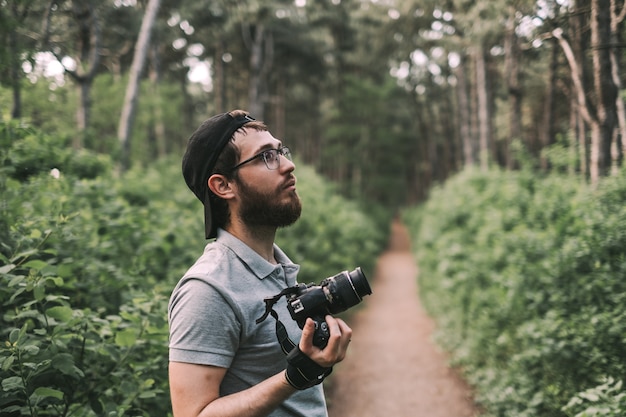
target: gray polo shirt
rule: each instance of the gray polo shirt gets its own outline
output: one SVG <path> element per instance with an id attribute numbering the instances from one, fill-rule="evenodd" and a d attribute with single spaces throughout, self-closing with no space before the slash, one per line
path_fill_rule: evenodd
<path id="1" fill-rule="evenodd" d="M 228 368 L 220 388 L 220 395 L 226 395 L 244 390 L 286 369 L 286 359 L 276 337 L 275 320 L 270 316 L 258 326 L 254 321 L 263 315 L 265 308 L 263 299 L 277 294 L 285 288 L 295 285 L 299 266 L 293 263 L 278 246 L 274 246 L 275 257 L 279 265 L 272 265 L 234 236 L 220 229 L 216 240 L 207 244 L 202 255 L 177 284 L 170 298 L 169 311 L 170 338 L 169 343 L 169 361 L 209 365 Z M 276 417 L 299 416 L 308 417 L 327 416 L 326 407 L 322 386 L 318 385 L 312 388 L 295 393 L 269 416 Z M 294 343 L 298 343 L 302 332 L 287 311 L 286 301 L 283 296 L 274 307 Z"/>

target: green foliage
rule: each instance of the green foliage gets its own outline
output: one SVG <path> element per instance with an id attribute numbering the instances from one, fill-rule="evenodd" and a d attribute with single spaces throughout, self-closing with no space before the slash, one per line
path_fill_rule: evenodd
<path id="1" fill-rule="evenodd" d="M 2 184 L 2 228 L 0 232 L 0 302 L 3 310 L 0 353 L 0 378 L 3 382 L 0 394 L 0 407 L 3 415 L 57 416 L 126 415 L 167 415 L 170 409 L 167 382 L 167 332 L 166 311 L 169 294 L 176 280 L 196 257 L 189 249 L 203 244 L 196 219 L 187 213 L 197 210 L 179 174 L 179 162 L 164 161 L 149 169 L 132 170 L 122 179 L 114 178 L 109 165 L 101 165 L 102 157 L 84 152 L 65 155 L 57 178 L 48 174 L 47 168 L 28 176 L 8 175 Z M 15 169 L 20 155 L 45 155 L 48 150 L 59 150 L 48 144 L 56 140 L 33 130 L 4 125 L 3 170 L 9 174 L 23 171 Z M 101 174 L 95 178 L 81 178 L 82 174 L 96 171 Z"/>
<path id="2" fill-rule="evenodd" d="M 626 172 L 604 180 L 597 191 L 582 185 L 575 178 L 556 175 L 542 178 L 528 170 L 517 172 L 492 171 L 488 173 L 466 170 L 433 191 L 428 202 L 418 208 L 405 212 L 405 218 L 411 230 L 420 269 L 420 286 L 424 303 L 440 325 L 439 341 L 454 353 L 455 362 L 466 371 L 469 379 L 477 388 L 479 401 L 488 409 L 487 415 L 528 416 L 611 416 L 625 414 L 623 382 L 626 378 L 626 216 Z"/>
<path id="3" fill-rule="evenodd" d="M 0 414 L 10 416 L 140 416 L 171 415 L 167 379 L 167 304 L 171 290 L 177 281 L 200 254 L 205 244 L 201 206 L 182 180 L 179 158 L 158 160 L 149 167 L 136 167 L 119 178 L 114 173 L 109 159 L 86 151 L 77 153 L 63 147 L 64 139 L 47 136 L 33 129 L 11 123 L 0 125 L 0 302 L 2 314 L 0 318 Z M 354 204 L 334 196 L 331 188 L 310 170 L 302 168 L 299 184 L 307 206 L 298 232 L 285 230 L 284 248 L 296 262 L 303 261 L 303 279 L 319 278 L 362 264 L 366 269 L 378 250 L 376 230 L 365 227 L 369 222 Z M 331 205 L 316 204 L 321 197 Z M 51 166 L 59 170 L 50 175 Z"/>
<path id="4" fill-rule="evenodd" d="M 75 119 L 79 90 L 68 76 L 64 84 L 60 85 L 43 78 L 34 83 L 25 82 L 23 91 L 24 101 L 22 112 L 29 124 L 41 131 L 48 132 L 49 136 L 37 135 L 42 138 L 53 142 L 48 149 L 39 148 L 40 152 L 50 157 L 68 148 L 71 144 L 70 137 L 82 134 L 84 147 L 92 151 L 109 155 L 115 160 L 119 158 L 120 146 L 117 136 L 117 129 L 127 81 L 125 77 L 118 79 L 109 74 L 100 74 L 94 80 L 91 93 L 90 125 L 84 133 L 76 132 Z M 184 130 L 185 118 L 180 116 L 184 106 L 179 84 L 163 81 L 157 85 L 149 80 L 141 82 L 141 89 L 131 143 L 132 159 L 138 163 L 148 163 L 160 156 L 171 153 L 178 148 L 184 138 L 180 132 Z M 10 91 L 0 88 L 0 98 L 10 102 Z"/>
<path id="5" fill-rule="evenodd" d="M 110 170 L 112 165 L 110 159 L 102 155 L 98 155 L 84 151 L 75 151 L 71 149 L 67 138 L 44 134 L 34 128 L 23 125 L 16 122 L 0 123 L 0 142 L 3 148 L 2 157 L 2 173 L 19 181 L 25 181 L 30 177 L 49 172 L 53 169 L 57 169 L 68 175 L 74 175 L 80 178 L 94 178 Z"/>
<path id="6" fill-rule="evenodd" d="M 603 379 L 601 384 L 578 394 L 573 398 L 569 402 L 563 409 L 569 417 L 617 417 L 622 416 L 626 407 L 626 393 L 623 389 L 621 380 L 616 382 L 613 378 L 609 377 Z"/>
<path id="7" fill-rule="evenodd" d="M 309 167 L 299 164 L 296 173 L 298 180 L 298 190 L 303 202 L 303 212 L 301 218 L 296 224 L 278 232 L 277 242 L 295 262 L 301 265 L 299 276 L 299 282 L 316 282 L 345 270 L 351 270 L 360 265 L 368 278 L 373 274 L 376 256 L 380 251 L 386 237 L 368 215 L 354 202 L 339 196 L 332 185 L 319 176 Z"/>

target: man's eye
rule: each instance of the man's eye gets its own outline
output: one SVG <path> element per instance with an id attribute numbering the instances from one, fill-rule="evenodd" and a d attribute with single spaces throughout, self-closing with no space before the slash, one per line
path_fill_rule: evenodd
<path id="1" fill-rule="evenodd" d="M 277 158 L 276 157 L 277 153 L 272 150 L 267 150 L 269 151 L 264 152 L 264 159 L 268 161 L 272 161 Z"/>

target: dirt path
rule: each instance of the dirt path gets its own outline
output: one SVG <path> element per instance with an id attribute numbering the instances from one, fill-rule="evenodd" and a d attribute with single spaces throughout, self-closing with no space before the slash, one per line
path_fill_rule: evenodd
<path id="1" fill-rule="evenodd" d="M 417 279 L 417 268 L 410 252 L 409 238 L 406 229 L 398 223 L 393 223 L 389 248 L 380 258 L 374 275 L 368 279 L 372 285 L 372 295 L 364 299 L 363 305 L 349 321 L 354 333 L 347 359 L 336 366 L 328 388 L 329 417 L 469 417 L 478 415 L 472 403 L 469 389 L 447 365 L 446 358 L 436 347 L 430 339 L 434 324 L 423 309 L 418 298 Z"/>

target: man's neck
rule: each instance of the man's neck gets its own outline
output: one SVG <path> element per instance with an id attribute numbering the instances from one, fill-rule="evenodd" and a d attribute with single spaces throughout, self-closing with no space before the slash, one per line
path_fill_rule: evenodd
<path id="1" fill-rule="evenodd" d="M 276 231 L 276 227 L 258 227 L 253 229 L 241 224 L 232 224 L 224 229 L 240 240 L 266 260 L 275 265 L 277 262 L 274 255 L 274 242 Z"/>

